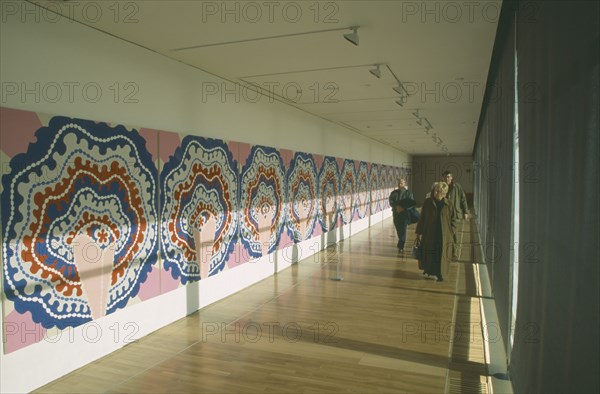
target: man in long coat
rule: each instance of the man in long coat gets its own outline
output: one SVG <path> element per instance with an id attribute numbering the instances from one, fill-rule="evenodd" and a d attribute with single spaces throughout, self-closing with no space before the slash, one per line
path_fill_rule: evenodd
<path id="1" fill-rule="evenodd" d="M 454 208 L 456 215 L 452 222 L 453 240 L 452 259 L 457 261 L 458 257 L 459 245 L 458 228 L 462 219 L 468 219 L 468 207 L 465 193 L 462 187 L 459 183 L 453 181 L 453 174 L 449 171 L 445 171 L 442 175 L 442 181 L 448 185 L 447 199 Z"/>

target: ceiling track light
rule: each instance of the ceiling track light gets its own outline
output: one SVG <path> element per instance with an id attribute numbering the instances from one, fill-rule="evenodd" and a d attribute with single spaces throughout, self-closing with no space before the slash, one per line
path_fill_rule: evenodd
<path id="1" fill-rule="evenodd" d="M 376 68 L 374 69 L 369 69 L 369 72 L 373 75 L 379 79 L 381 78 L 380 64 L 375 64 Z"/>
<path id="2" fill-rule="evenodd" d="M 344 38 L 356 46 L 360 45 L 359 44 L 359 37 L 357 31 L 359 27 L 360 26 L 358 26 L 350 27 L 350 29 L 354 31 L 352 33 L 344 34 Z"/>
<path id="3" fill-rule="evenodd" d="M 416 109 L 415 112 L 411 112 L 413 113 L 411 114 L 417 118 L 420 118 L 419 111 L 419 109 Z"/>
<path id="4" fill-rule="evenodd" d="M 428 129 L 433 129 L 433 127 L 430 122 L 429 122 L 427 118 L 425 118 L 426 126 L 424 126 Z"/>
<path id="5" fill-rule="evenodd" d="M 419 126 L 422 126 L 422 119 L 424 118 L 418 118 L 416 122 Z"/>
<path id="6" fill-rule="evenodd" d="M 408 96 L 408 95 L 405 88 L 404 87 L 400 82 L 398 82 L 398 86 L 391 88 L 401 96 Z"/>
<path id="7" fill-rule="evenodd" d="M 395 92 L 399 94 L 404 103 L 405 102 L 406 102 L 409 95 L 407 91 L 401 82 L 395 74 L 388 64 L 385 64 L 389 71 L 397 82 L 398 86 L 392 88 Z"/>
<path id="8" fill-rule="evenodd" d="M 399 97 L 399 99 L 395 101 L 399 106 L 403 107 L 407 100 L 406 96 L 403 96 Z"/>
<path id="9" fill-rule="evenodd" d="M 401 87 L 405 94 L 406 93 L 408 95 L 407 91 L 404 88 L 400 80 L 399 79 L 392 70 L 389 66 L 388 64 L 384 65 L 386 66 L 394 78 L 397 82 L 399 86 L 400 87 Z"/>

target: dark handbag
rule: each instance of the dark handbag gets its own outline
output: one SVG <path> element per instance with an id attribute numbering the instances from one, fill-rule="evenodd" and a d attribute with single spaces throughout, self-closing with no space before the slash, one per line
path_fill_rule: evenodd
<path id="1" fill-rule="evenodd" d="M 420 215 L 418 211 L 417 211 L 415 207 L 412 207 L 407 210 L 408 218 L 408 223 L 411 224 L 417 223 L 419 220 Z"/>
<path id="2" fill-rule="evenodd" d="M 418 260 L 421 260 L 422 258 L 423 253 L 421 243 L 419 240 L 416 240 L 412 250 L 412 257 Z"/>

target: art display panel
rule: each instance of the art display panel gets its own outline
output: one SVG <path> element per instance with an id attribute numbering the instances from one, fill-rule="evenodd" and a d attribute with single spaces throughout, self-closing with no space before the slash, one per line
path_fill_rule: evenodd
<path id="1" fill-rule="evenodd" d="M 93 321 L 154 297 L 208 278 L 218 279 L 219 274 L 367 217 L 384 209 L 388 192 L 395 186 L 397 175 L 406 173 L 406 169 L 316 154 L 202 137 L 183 132 L 156 130 L 5 108 L 0 108 L 0 158 L 2 167 L 1 198 L 3 297 L 2 313 L 5 324 L 15 324 L 27 330 L 39 330 L 40 336 L 8 337 L 4 347 L 7 354 L 41 340 L 46 330 L 63 330 Z"/>

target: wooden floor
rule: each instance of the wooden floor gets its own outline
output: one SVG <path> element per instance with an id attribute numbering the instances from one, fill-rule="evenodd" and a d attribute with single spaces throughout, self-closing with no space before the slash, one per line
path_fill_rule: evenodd
<path id="1" fill-rule="evenodd" d="M 364 393 L 387 392 L 433 393 L 454 392 L 488 392 L 480 326 L 479 297 L 473 271 L 470 223 L 465 222 L 461 234 L 464 243 L 459 261 L 451 265 L 450 275 L 441 283 L 422 277 L 415 260 L 398 255 L 392 220 L 388 219 L 243 291 L 199 311 L 37 390 L 41 393 L 97 393 L 155 393 L 174 392 L 231 393 L 265 392 L 288 393 L 315 392 L 355 392 Z M 414 239 L 414 225 L 409 227 L 408 250 Z M 344 280 L 332 280 L 338 273 Z"/>

